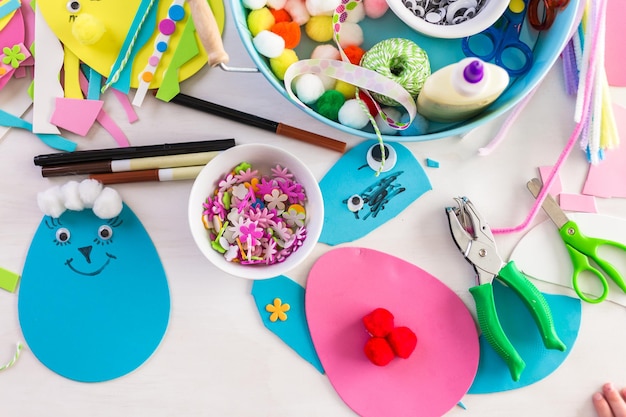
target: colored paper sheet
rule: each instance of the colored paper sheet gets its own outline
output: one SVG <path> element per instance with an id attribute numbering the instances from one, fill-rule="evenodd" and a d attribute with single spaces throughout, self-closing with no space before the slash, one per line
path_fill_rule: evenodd
<path id="1" fill-rule="evenodd" d="M 595 202 L 595 198 L 592 196 L 578 194 L 562 193 L 559 196 L 559 204 L 561 208 L 565 211 L 573 211 L 593 213 L 597 213 L 597 208 Z"/>
<path id="2" fill-rule="evenodd" d="M 498 281 L 494 281 L 493 286 L 495 302 L 500 322 L 505 333 L 526 364 L 519 381 L 513 381 L 508 367 L 504 361 L 494 350 L 481 334 L 480 341 L 480 360 L 476 377 L 469 391 L 470 394 L 483 394 L 511 390 L 523 387 L 539 381 L 551 374 L 565 361 L 572 349 L 577 337 L 581 321 L 581 301 L 567 296 L 544 294 L 551 310 L 558 336 L 563 341 L 567 348 L 564 352 L 546 349 L 533 319 L 524 304 L 515 292 Z"/>
<path id="3" fill-rule="evenodd" d="M 95 122 L 103 106 L 104 102 L 99 100 L 92 100 L 65 98 L 57 98 L 56 103 L 55 110 L 50 121 L 57 126 L 65 129 L 81 136 L 86 136 L 89 130 Z"/>
<path id="4" fill-rule="evenodd" d="M 402 416 L 439 417 L 456 405 L 468 390 L 476 373 L 479 355 L 478 335 L 473 318 L 463 301 L 442 282 L 418 267 L 403 260 L 375 250 L 354 247 L 332 249 L 318 259 L 308 275 L 306 289 L 306 313 L 314 345 L 331 383 L 345 403 L 361 417 Z M 371 363 L 364 354 L 364 347 L 369 337 L 361 319 L 377 308 L 385 308 L 395 316 L 395 326 L 408 326 L 418 337 L 417 347 L 408 359 L 395 358 L 386 366 L 377 366 Z"/>
<path id="5" fill-rule="evenodd" d="M 555 198 L 562 192 L 562 185 L 559 173 L 557 173 L 549 192 L 550 195 Z M 547 181 L 550 173 L 553 167 L 549 166 L 538 167 L 541 181 L 545 184 Z"/>
<path id="6" fill-rule="evenodd" d="M 27 345 L 40 362 L 53 371 L 69 379 L 85 382 L 99 382 L 119 377 L 133 371 L 150 357 L 161 342 L 169 322 L 170 298 L 166 275 L 155 247 L 144 227 L 130 208 L 124 204 L 122 212 L 115 219 L 103 220 L 95 216 L 90 209 L 79 211 L 65 211 L 57 220 L 45 215 L 34 236 L 25 262 L 18 294 L 18 312 L 20 325 Z M 63 243 L 59 239 L 64 233 L 71 238 Z M 97 232 L 107 227 L 108 235 Z"/>
<path id="7" fill-rule="evenodd" d="M 258 310 L 265 327 L 274 333 L 301 356 L 315 367 L 320 372 L 324 374 L 324 370 L 318 357 L 312 342 L 305 314 L 305 292 L 303 287 L 286 276 L 278 276 L 278 277 L 265 280 L 257 280 L 253 282 L 252 293 Z M 267 311 L 266 306 L 273 303 L 276 298 L 289 305 L 289 309 L 285 312 L 286 320 L 275 319 L 275 322 L 269 319 L 273 316 Z"/>
<path id="8" fill-rule="evenodd" d="M 431 189 L 431 184 L 421 165 L 405 146 L 396 142 L 384 144 L 394 150 L 397 156 L 397 164 L 390 170 L 376 175 L 376 170 L 369 167 L 367 161 L 367 152 L 379 143 L 375 140 L 367 140 L 356 146 L 342 156 L 320 181 L 320 186 L 324 200 L 325 217 L 320 242 L 332 245 L 336 245 L 361 238 L 396 216 L 427 191 Z M 362 209 L 350 211 L 348 201 L 357 194 L 363 201 Z"/>
<path id="9" fill-rule="evenodd" d="M 605 157 L 600 163 L 590 165 L 587 177 L 582 192 L 584 194 L 607 198 L 616 197 L 626 198 L 626 182 L 622 179 L 626 177 L 626 146 L 620 146 L 615 148 L 605 151 Z M 613 110 L 619 136 L 626 137 L 626 108 L 617 104 L 613 104 Z"/>
<path id="10" fill-rule="evenodd" d="M 614 86 L 626 86 L 626 50 L 623 40 L 623 19 L 626 14 L 626 3 L 622 0 L 607 0 L 606 25 L 605 54 L 605 67 L 609 85 Z"/>
<path id="11" fill-rule="evenodd" d="M 19 281 L 20 276 L 12 271 L 7 270 L 3 268 L 0 268 L 0 288 L 10 292 L 15 292 Z"/>
<path id="12" fill-rule="evenodd" d="M 571 289 L 566 291 L 574 297 L 578 295 L 572 290 L 572 279 L 573 269 L 570 257 L 552 221 L 546 221 L 531 229 L 520 241 L 512 253 L 512 258 L 523 271 L 539 280 L 555 284 L 556 286 Z M 577 223 L 582 233 L 587 236 L 611 240 L 626 244 L 626 221 L 622 219 L 603 215 L 587 213 L 568 213 L 568 217 Z M 601 248 L 599 253 L 619 271 L 623 274 L 626 269 L 626 252 L 615 249 Z M 609 279 L 609 291 L 607 299 L 626 307 L 626 294 Z M 600 294 L 602 287 L 597 279 L 589 277 L 591 279 L 583 279 L 580 283 L 582 290 L 596 298 Z"/>

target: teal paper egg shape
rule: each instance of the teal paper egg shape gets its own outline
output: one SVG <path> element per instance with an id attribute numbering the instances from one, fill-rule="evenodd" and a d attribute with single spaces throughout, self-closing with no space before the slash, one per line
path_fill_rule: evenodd
<path id="1" fill-rule="evenodd" d="M 160 344 L 169 322 L 170 302 L 169 288 L 163 267 L 155 247 L 147 232 L 133 211 L 124 203 L 121 213 L 112 219 L 100 219 L 89 209 L 78 211 L 66 211 L 58 218 L 44 217 L 36 231 L 26 258 L 18 294 L 18 311 L 20 326 L 29 349 L 46 367 L 67 378 L 84 382 L 97 382 L 113 379 L 129 373 L 145 362 Z"/>

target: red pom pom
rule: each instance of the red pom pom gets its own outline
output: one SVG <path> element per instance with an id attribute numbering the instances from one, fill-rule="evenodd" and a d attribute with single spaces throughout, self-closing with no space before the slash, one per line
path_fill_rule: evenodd
<path id="1" fill-rule="evenodd" d="M 402 326 L 394 328 L 394 329 L 385 337 L 394 353 L 399 357 L 405 359 L 409 357 L 415 349 L 417 342 L 417 338 L 414 332 L 407 327 Z"/>
<path id="2" fill-rule="evenodd" d="M 370 361 L 374 364 L 378 366 L 384 366 L 388 364 L 392 361 L 395 356 L 393 351 L 387 340 L 381 337 L 371 337 L 366 343 L 364 349 L 365 354 Z"/>
<path id="3" fill-rule="evenodd" d="M 383 308 L 377 308 L 367 315 L 362 319 L 366 329 L 369 333 L 371 335 L 375 337 L 385 337 L 394 329 L 394 317 L 392 313 Z"/>
<path id="4" fill-rule="evenodd" d="M 270 12 L 271 12 L 275 19 L 275 23 L 286 22 L 290 22 L 293 20 L 292 19 L 289 13 L 284 9 L 273 9 L 269 8 Z"/>
<path id="5" fill-rule="evenodd" d="M 362 100 L 367 107 L 370 113 L 370 114 L 374 116 L 378 114 L 378 111 L 374 103 L 373 99 L 372 99 L 366 94 L 363 91 L 359 90 L 357 96 L 360 100 Z"/>
<path id="6" fill-rule="evenodd" d="M 301 37 L 301 30 L 299 25 L 295 22 L 280 22 L 273 25 L 270 30 L 274 33 L 280 36 L 285 40 L 285 49 L 294 49 L 299 44 Z"/>
<path id="7" fill-rule="evenodd" d="M 348 45 L 350 46 L 346 46 L 343 50 L 346 55 L 351 63 L 355 65 L 359 65 L 362 57 L 364 55 L 365 51 L 365 50 L 356 45 Z"/>

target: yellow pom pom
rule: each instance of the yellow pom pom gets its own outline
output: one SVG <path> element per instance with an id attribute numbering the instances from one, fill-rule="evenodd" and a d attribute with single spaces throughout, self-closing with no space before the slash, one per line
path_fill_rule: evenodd
<path id="1" fill-rule="evenodd" d="M 356 87 L 353 85 L 343 81 L 339 80 L 337 80 L 334 89 L 340 92 L 347 99 L 345 100 L 351 99 L 356 97 Z"/>
<path id="2" fill-rule="evenodd" d="M 270 66 L 274 74 L 278 79 L 283 80 L 286 71 L 289 66 L 299 60 L 297 55 L 295 51 L 290 49 L 285 49 L 279 57 L 270 59 Z"/>
<path id="3" fill-rule="evenodd" d="M 254 37 L 264 30 L 268 30 L 275 24 L 275 20 L 274 16 L 271 12 L 266 6 L 262 8 L 250 11 L 247 18 L 247 26 L 251 33 L 252 37 Z"/>
<path id="4" fill-rule="evenodd" d="M 102 21 L 90 14 L 79 14 L 72 26 L 72 34 L 82 45 L 91 45 L 99 41 L 106 30 L 106 29 Z"/>
<path id="5" fill-rule="evenodd" d="M 307 35 L 311 39 L 317 42 L 326 42 L 331 40 L 333 36 L 332 16 L 319 15 L 317 16 L 312 16 L 306 24 L 305 29 Z"/>

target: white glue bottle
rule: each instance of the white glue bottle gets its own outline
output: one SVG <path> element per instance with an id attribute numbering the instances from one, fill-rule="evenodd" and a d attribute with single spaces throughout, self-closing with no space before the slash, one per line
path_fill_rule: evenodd
<path id="1" fill-rule="evenodd" d="M 466 58 L 456 63 L 446 66 L 431 74 L 427 79 L 418 96 L 417 103 L 417 112 L 431 121 L 448 123 L 465 120 L 477 114 L 497 99 L 509 84 L 509 77 L 507 71 L 494 64 L 488 63 L 476 58 Z"/>

